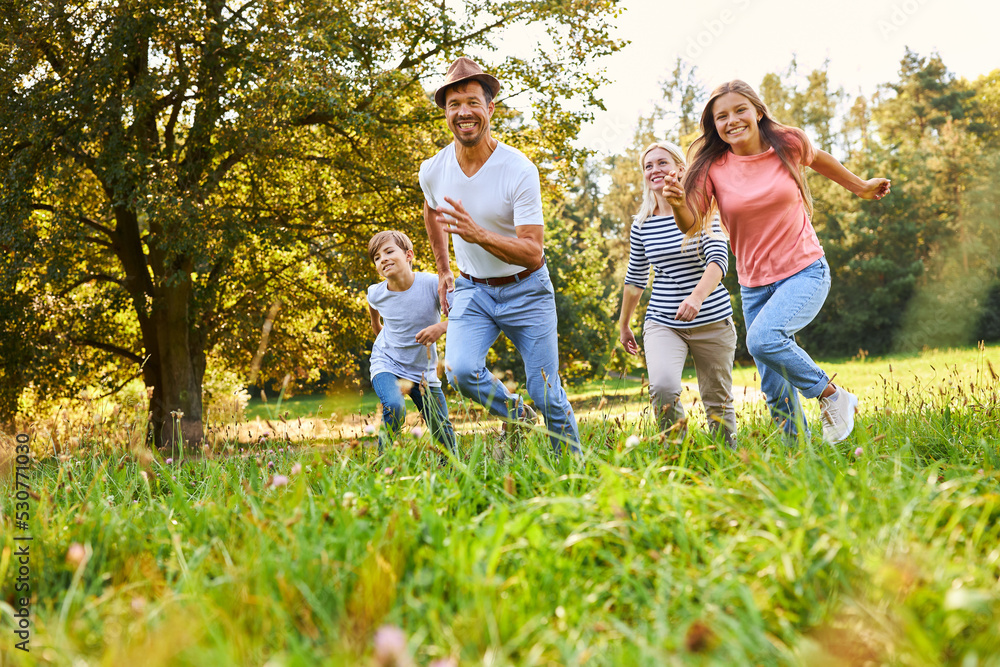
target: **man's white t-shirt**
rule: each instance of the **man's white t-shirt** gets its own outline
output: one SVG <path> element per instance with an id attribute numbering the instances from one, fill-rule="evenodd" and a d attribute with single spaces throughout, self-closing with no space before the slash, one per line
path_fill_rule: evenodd
<path id="1" fill-rule="evenodd" d="M 456 201 L 460 200 L 474 222 L 486 229 L 508 237 L 516 237 L 516 227 L 522 225 L 544 225 L 538 170 L 523 153 L 498 141 L 496 148 L 478 172 L 471 177 L 465 175 L 458 163 L 455 144 L 450 144 L 433 157 L 423 162 L 419 171 L 419 181 L 427 203 L 432 208 L 451 207 L 443 198 L 447 196 Z M 506 263 L 478 245 L 466 242 L 457 235 L 452 234 L 456 261 L 461 272 L 480 278 L 492 278 L 509 276 L 523 271 L 526 267 Z"/>

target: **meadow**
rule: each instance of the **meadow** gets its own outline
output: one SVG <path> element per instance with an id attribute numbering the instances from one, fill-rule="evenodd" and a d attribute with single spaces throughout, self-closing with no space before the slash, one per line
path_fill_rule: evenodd
<path id="1" fill-rule="evenodd" d="M 147 450 L 135 436 L 138 411 L 121 406 L 33 433 L 28 527 L 16 527 L 13 462 L 9 454 L 0 465 L 5 487 L 0 563 L 0 649 L 4 665 L 690 665 L 1000 665 L 1000 345 L 901 357 L 837 360 L 823 364 L 864 401 L 855 434 L 834 448 L 821 443 L 813 413 L 813 438 L 786 444 L 771 426 L 759 401 L 745 399 L 738 408 L 740 448 L 732 452 L 706 436 L 695 409 L 687 436 L 655 432 L 641 382 L 609 380 L 582 388 L 572 397 L 580 412 L 584 456 L 555 457 L 541 428 L 499 442 L 499 426 L 455 403 L 462 453 L 441 467 L 428 434 L 414 428 L 380 457 L 365 436 L 287 437 L 275 432 L 167 456 Z M 30 535 L 31 652 L 15 650 L 16 535 Z M 739 369 L 735 382 L 752 388 L 753 369 Z M 287 416 L 268 413 L 268 421 L 299 419 L 290 399 Z M 5 454 L 15 444 L 11 434 L 3 436 Z"/>

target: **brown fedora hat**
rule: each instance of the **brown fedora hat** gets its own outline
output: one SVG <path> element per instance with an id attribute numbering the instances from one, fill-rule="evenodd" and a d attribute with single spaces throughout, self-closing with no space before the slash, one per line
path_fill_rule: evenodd
<path id="1" fill-rule="evenodd" d="M 500 82 L 494 77 L 483 72 L 482 68 L 474 61 L 464 56 L 456 59 L 449 67 L 445 81 L 436 91 L 434 97 L 436 104 L 441 108 L 445 108 L 445 94 L 448 87 L 471 80 L 477 80 L 489 89 L 495 99 L 500 89 Z"/>

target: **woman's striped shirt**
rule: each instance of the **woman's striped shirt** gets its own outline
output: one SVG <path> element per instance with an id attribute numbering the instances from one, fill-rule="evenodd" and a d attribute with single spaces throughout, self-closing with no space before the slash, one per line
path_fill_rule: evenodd
<path id="1" fill-rule="evenodd" d="M 712 226 L 719 237 L 715 238 L 704 235 L 692 240 L 682 249 L 684 235 L 675 224 L 674 216 L 649 216 L 641 226 L 633 223 L 630 233 L 630 251 L 625 283 L 645 289 L 648 282 L 650 265 L 654 276 L 651 296 L 646 312 L 645 318 L 675 328 L 691 328 L 720 321 L 732 315 L 732 308 L 728 292 L 721 282 L 705 300 L 698 315 L 693 321 L 683 322 L 674 319 L 680 305 L 692 292 L 702 277 L 709 261 L 718 263 L 724 276 L 728 269 L 728 243 L 723 239 L 717 220 Z"/>

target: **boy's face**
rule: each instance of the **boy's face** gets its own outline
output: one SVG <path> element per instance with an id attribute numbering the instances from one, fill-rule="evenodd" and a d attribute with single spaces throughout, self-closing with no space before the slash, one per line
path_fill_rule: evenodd
<path id="1" fill-rule="evenodd" d="M 398 277 L 412 272 L 410 262 L 415 258 L 412 250 L 404 251 L 392 241 L 388 241 L 380 246 L 375 252 L 373 258 L 374 264 L 378 273 L 385 278 Z"/>

